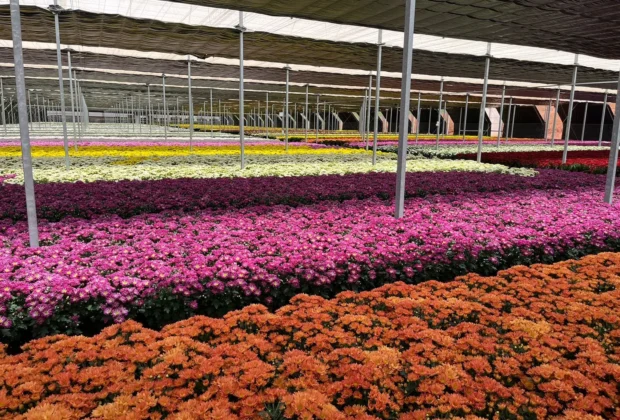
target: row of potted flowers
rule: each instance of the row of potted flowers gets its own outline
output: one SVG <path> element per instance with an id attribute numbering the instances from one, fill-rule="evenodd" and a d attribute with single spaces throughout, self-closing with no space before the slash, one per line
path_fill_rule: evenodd
<path id="1" fill-rule="evenodd" d="M 128 318 L 139 319 L 154 327 L 195 314 L 219 314 L 256 301 L 277 307 L 299 292 L 327 295 L 346 289 L 367 289 L 399 280 L 418 282 L 429 279 L 445 280 L 467 272 L 491 273 L 505 267 L 542 261 L 550 262 L 605 250 L 618 250 L 620 245 L 620 220 L 617 216 L 620 204 L 603 204 L 599 186 L 590 188 L 477 192 L 409 198 L 403 219 L 393 219 L 393 203 L 376 198 L 338 202 L 323 202 L 302 207 L 264 206 L 233 210 L 206 210 L 193 214 L 170 212 L 137 216 L 126 220 L 111 215 L 90 220 L 66 219 L 57 223 L 41 223 L 42 249 L 28 249 L 25 222 L 0 221 L 0 321 L 5 341 L 17 343 L 34 336 L 57 332 L 68 333 L 91 332 L 110 322 L 120 322 Z"/>
<path id="2" fill-rule="evenodd" d="M 372 165 L 372 160 L 369 152 L 342 153 L 333 149 L 324 149 L 334 153 L 251 154 L 246 156 L 244 169 L 240 169 L 240 156 L 235 154 L 164 156 L 152 156 L 147 153 L 130 157 L 79 157 L 71 159 L 70 169 L 65 169 L 64 158 L 58 157 L 33 160 L 34 180 L 39 183 L 60 182 L 81 182 L 194 178 L 278 177 L 381 172 L 395 172 L 397 165 L 395 155 L 386 153 L 379 156 L 376 165 Z M 424 159 L 409 164 L 407 170 L 411 172 L 436 171 L 476 171 L 521 174 L 528 177 L 537 172 L 526 168 L 511 169 L 502 165 L 481 164 L 466 160 L 454 160 L 448 161 Z M 0 158 L 0 176 L 15 175 L 3 182 L 18 184 L 23 183 L 23 174 L 20 157 Z"/>
<path id="3" fill-rule="evenodd" d="M 534 151 L 528 152 L 496 153 L 488 154 L 483 157 L 483 162 L 508 165 L 514 167 L 547 168 L 551 168 L 593 173 L 606 173 L 609 161 L 609 151 L 605 150 L 599 151 L 594 150 L 590 151 L 579 151 L 575 152 L 571 151 L 567 157 L 567 163 L 562 163 L 562 151 Z M 475 159 L 475 156 L 470 154 L 455 155 L 455 158 L 468 160 Z"/>
<path id="4" fill-rule="evenodd" d="M 284 205 L 297 206 L 326 201 L 339 201 L 377 197 L 386 199 L 395 196 L 396 177 L 390 173 L 369 173 L 361 174 L 284 177 L 227 178 L 207 179 L 166 179 L 151 181 L 101 181 L 90 183 L 61 183 L 35 184 L 35 192 L 39 218 L 57 222 L 66 217 L 89 218 L 99 215 L 115 214 L 125 218 L 145 213 L 157 213 L 169 210 L 189 211 L 207 209 L 241 208 L 256 205 Z M 435 194 L 456 195 L 466 192 L 477 192 L 560 189 L 573 191 L 584 188 L 596 188 L 602 185 L 601 177 L 585 174 L 577 174 L 567 178 L 561 171 L 541 170 L 537 176 L 523 177 L 506 174 L 478 172 L 430 172 L 408 173 L 406 177 L 406 197 L 422 197 Z M 0 197 L 0 219 L 25 220 L 26 215 L 24 187 L 20 185 L 8 184 L 3 187 Z"/>
<path id="5" fill-rule="evenodd" d="M 110 327 L 92 338 L 57 336 L 29 342 L 18 355 L 7 355 L 0 346 L 0 417 L 8 419 L 99 419 L 312 419 L 352 420 L 453 418 L 478 419 L 549 418 L 559 420 L 599 420 L 620 417 L 619 316 L 620 254 L 603 254 L 549 266 L 515 267 L 488 278 L 470 274 L 449 283 L 428 282 L 417 286 L 396 283 L 363 293 L 343 292 L 330 301 L 317 296 L 300 295 L 274 314 L 257 304 L 219 319 L 195 317 L 154 332 L 133 321 Z"/>
<path id="6" fill-rule="evenodd" d="M 478 145 L 473 143 L 462 145 L 458 145 L 443 143 L 437 148 L 432 144 L 409 145 L 408 150 L 408 155 L 414 157 L 435 158 L 452 159 L 464 155 L 470 156 L 477 153 Z M 488 145 L 483 149 L 484 154 L 493 155 L 497 153 L 549 152 L 562 152 L 565 146 L 558 144 L 554 145 L 546 144 L 501 144 L 500 147 Z M 599 147 L 595 144 L 587 145 L 586 146 L 579 142 L 569 145 L 569 152 L 590 151 L 605 152 L 609 153 L 609 147 L 605 146 Z M 398 149 L 396 145 L 392 146 L 388 146 L 380 147 L 380 151 L 391 153 L 397 153 Z"/>

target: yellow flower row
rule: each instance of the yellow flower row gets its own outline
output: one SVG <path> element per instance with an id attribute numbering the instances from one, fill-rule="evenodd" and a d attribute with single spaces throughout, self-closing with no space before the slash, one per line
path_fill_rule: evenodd
<path id="1" fill-rule="evenodd" d="M 132 158 L 182 156 L 189 155 L 189 146 L 142 146 L 138 147 L 128 146 L 87 146 L 81 147 L 76 151 L 71 148 L 70 155 L 76 157 L 119 157 Z M 291 146 L 287 152 L 283 145 L 256 145 L 246 146 L 245 153 L 249 155 L 352 155 L 370 153 L 363 150 L 355 149 L 317 148 L 309 146 Z M 194 146 L 192 154 L 206 156 L 229 155 L 237 155 L 241 153 L 237 144 L 228 146 L 206 147 Z M 59 146 L 39 146 L 32 148 L 32 154 L 34 158 L 55 158 L 64 156 L 64 149 Z M 9 147 L 0 147 L 0 158 L 21 157 L 21 148 L 11 146 Z"/>

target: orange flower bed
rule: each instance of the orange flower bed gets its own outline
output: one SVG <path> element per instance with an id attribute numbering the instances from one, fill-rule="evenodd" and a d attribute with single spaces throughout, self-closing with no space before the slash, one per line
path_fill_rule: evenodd
<path id="1" fill-rule="evenodd" d="M 385 419 L 468 418 L 527 419 L 544 418 L 583 419 L 619 418 L 620 352 L 620 254 L 605 254 L 548 266 L 515 267 L 488 278 L 470 274 L 450 283 L 429 282 L 415 286 L 396 283 L 363 293 L 344 292 L 332 300 L 300 295 L 274 314 L 258 304 L 230 314 L 223 319 L 196 317 L 167 327 L 158 333 L 131 321 L 108 328 L 93 338 L 56 336 L 30 342 L 19 355 L 8 355 L 0 348 L 0 418 L 55 419 L 83 418 L 122 419 L 166 418 L 171 419 Z"/>

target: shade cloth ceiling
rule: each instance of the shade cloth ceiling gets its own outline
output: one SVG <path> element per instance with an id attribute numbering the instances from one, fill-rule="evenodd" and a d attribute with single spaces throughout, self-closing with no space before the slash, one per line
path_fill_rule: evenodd
<path id="1" fill-rule="evenodd" d="M 237 31 L 231 28 L 215 28 L 124 17 L 117 15 L 98 14 L 76 10 L 62 12 L 60 16 L 61 39 L 63 44 L 118 48 L 142 51 L 154 51 L 194 56 L 202 58 L 209 56 L 237 58 L 239 49 L 239 36 Z M 374 70 L 376 66 L 376 45 L 364 43 L 342 43 L 257 32 L 247 32 L 244 37 L 245 58 L 250 60 L 320 66 Z M 570 83 L 573 66 L 506 59 L 493 59 L 490 75 L 491 79 L 547 83 L 551 84 Z M 414 50 L 414 72 L 420 74 L 454 77 L 480 78 L 484 72 L 484 58 L 472 55 L 439 53 L 423 50 Z M 55 42 L 53 15 L 50 11 L 36 7 L 22 7 L 22 28 L 24 41 Z M 387 71 L 400 72 L 402 61 L 402 48 L 384 48 L 383 69 Z M 617 77 L 610 71 L 582 67 L 579 78 L 580 82 L 613 80 Z M 0 39 L 11 39 L 11 31 L 9 10 L 7 6 L 0 6 Z"/>
<path id="2" fill-rule="evenodd" d="M 496 42 L 560 50 L 612 59 L 620 59 L 620 9 L 616 1 L 598 0 L 417 0 L 415 29 L 416 33 L 490 42 Z M 277 16 L 288 16 L 330 22 L 402 31 L 404 24 L 405 0 L 340 0 L 336 1 L 330 0 L 170 0 L 175 2 L 247 11 Z"/>

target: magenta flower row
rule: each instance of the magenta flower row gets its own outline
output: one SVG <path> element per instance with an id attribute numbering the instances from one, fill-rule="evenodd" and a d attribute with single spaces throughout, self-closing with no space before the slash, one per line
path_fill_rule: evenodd
<path id="1" fill-rule="evenodd" d="M 224 208 L 241 208 L 256 205 L 268 205 L 283 204 L 295 206 L 310 204 L 322 201 L 340 201 L 376 197 L 389 198 L 395 195 L 395 175 L 387 173 L 293 177 L 276 178 L 270 177 L 223 179 L 178 179 L 172 180 L 42 184 L 35 186 L 39 217 L 51 221 L 58 221 L 66 217 L 90 218 L 98 215 L 115 214 L 125 218 L 145 213 L 155 213 L 171 210 L 189 211 Z M 562 171 L 542 170 L 538 176 L 524 178 L 519 176 L 483 173 L 411 173 L 407 175 L 406 192 L 408 197 L 436 194 L 460 194 L 464 192 L 536 189 L 550 189 L 601 188 L 605 181 L 600 176 L 574 173 L 568 176 Z M 24 186 L 6 184 L 0 187 L 0 219 L 26 220 Z"/>
<path id="2" fill-rule="evenodd" d="M 35 251 L 28 248 L 25 222 L 0 221 L 0 322 L 2 328 L 31 327 L 73 317 L 71 323 L 90 322 L 100 314 L 104 322 L 119 322 L 149 308 L 147 316 L 154 317 L 170 306 L 157 307 L 152 304 L 164 291 L 183 304 L 186 311 L 204 310 L 206 305 L 224 305 L 232 295 L 244 301 L 279 302 L 297 292 L 329 294 L 337 290 L 367 288 L 399 280 L 414 282 L 430 278 L 445 279 L 470 271 L 490 273 L 499 268 L 521 263 L 548 262 L 602 250 L 617 250 L 620 238 L 619 205 L 608 206 L 602 202 L 601 185 L 542 190 L 519 189 L 507 182 L 505 190 L 492 192 L 462 191 L 457 194 L 432 195 L 407 199 L 405 218 L 396 221 L 392 216 L 393 203 L 378 198 L 322 203 L 294 208 L 282 205 L 182 213 L 140 215 L 127 220 L 110 215 L 89 220 L 69 219 L 56 223 L 41 223 L 41 236 L 45 246 Z M 432 174 L 436 183 L 446 185 L 456 179 L 447 174 Z M 468 181 L 456 182 L 442 190 L 456 192 Z M 486 174 L 489 183 L 507 178 Z M 584 179 L 603 181 L 603 177 L 587 176 Z M 574 174 L 561 174 L 566 178 L 579 178 Z M 471 174 L 456 174 L 466 180 Z M 526 184 L 532 180 L 517 178 Z"/>

